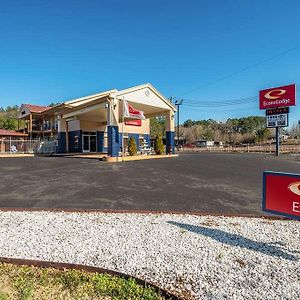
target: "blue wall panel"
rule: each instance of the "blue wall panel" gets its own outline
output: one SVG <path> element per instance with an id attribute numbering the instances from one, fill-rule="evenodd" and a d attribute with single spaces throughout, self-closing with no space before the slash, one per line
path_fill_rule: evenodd
<path id="1" fill-rule="evenodd" d="M 171 131 L 166 131 L 166 153 L 169 154 L 169 153 L 174 154 L 175 152 L 175 132 Z"/>
<path id="2" fill-rule="evenodd" d="M 59 153 L 66 153 L 66 133 L 64 132 L 59 132 L 58 134 L 57 141 L 58 139 L 58 144 L 56 148 L 56 152 Z"/>
<path id="3" fill-rule="evenodd" d="M 108 126 L 108 155 L 112 157 L 116 157 L 119 156 L 120 147 L 121 143 L 119 136 L 119 131 L 118 126 Z"/>
<path id="4" fill-rule="evenodd" d="M 80 130 L 76 130 L 78 131 L 70 131 L 69 134 L 69 152 L 72 153 L 78 153 L 82 152 L 82 131 Z"/>
<path id="5" fill-rule="evenodd" d="M 104 132 L 102 131 L 97 131 L 97 152 L 104 152 Z"/>

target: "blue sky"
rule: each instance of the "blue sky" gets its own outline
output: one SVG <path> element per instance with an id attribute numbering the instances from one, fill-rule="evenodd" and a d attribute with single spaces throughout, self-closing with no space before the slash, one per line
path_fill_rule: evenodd
<path id="1" fill-rule="evenodd" d="M 211 118 L 219 120 L 256 114 L 263 115 L 255 100 L 235 107 L 231 106 L 211 108 L 203 108 L 187 105 L 215 101 L 223 101 L 257 96 L 260 89 L 292 83 L 300 83 L 300 39 L 299 35 L 300 21 L 300 2 L 285 0 L 242 0 L 136 1 L 119 1 L 115 0 L 103 1 L 29 1 L 16 1 L 1 1 L 0 18 L 0 106 L 4 106 L 24 103 L 45 104 L 66 100 L 113 88 L 121 89 L 143 83 L 150 82 L 167 97 L 172 96 L 185 99 L 182 108 L 181 120 Z M 291 122 L 300 119 L 300 106 L 291 108 Z"/>

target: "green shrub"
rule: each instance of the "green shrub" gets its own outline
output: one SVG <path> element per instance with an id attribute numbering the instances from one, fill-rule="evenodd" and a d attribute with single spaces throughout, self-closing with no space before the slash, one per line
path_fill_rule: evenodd
<path id="1" fill-rule="evenodd" d="M 132 137 L 130 137 L 128 144 L 128 151 L 130 156 L 134 156 L 137 152 L 137 146 L 134 138 Z"/>
<path id="2" fill-rule="evenodd" d="M 155 142 L 154 149 L 156 154 L 159 155 L 164 154 L 164 145 L 163 143 L 162 136 L 160 135 L 156 137 Z"/>

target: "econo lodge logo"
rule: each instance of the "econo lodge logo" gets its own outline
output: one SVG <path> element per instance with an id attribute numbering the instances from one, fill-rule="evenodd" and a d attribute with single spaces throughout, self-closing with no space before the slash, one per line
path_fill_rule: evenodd
<path id="1" fill-rule="evenodd" d="M 288 85 L 284 86 L 269 88 L 270 89 L 261 90 L 259 93 L 259 105 L 260 109 L 278 108 L 291 106 L 295 106 L 296 104 L 296 86 L 297 85 L 293 84 L 292 85 Z"/>
<path id="2" fill-rule="evenodd" d="M 293 193 L 299 196 L 300 196 L 300 181 L 296 182 L 294 182 L 290 184 L 289 183 L 288 189 Z"/>
<path id="3" fill-rule="evenodd" d="M 270 91 L 269 91 L 266 93 L 265 93 L 264 97 L 271 100 L 279 99 L 282 95 L 286 93 L 286 90 L 282 89 L 275 89 Z"/>

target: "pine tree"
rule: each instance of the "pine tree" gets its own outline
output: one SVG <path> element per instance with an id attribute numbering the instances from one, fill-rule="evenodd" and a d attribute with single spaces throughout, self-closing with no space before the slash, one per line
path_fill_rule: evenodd
<path id="1" fill-rule="evenodd" d="M 128 151 L 130 156 L 134 156 L 137 152 L 137 146 L 134 138 L 132 137 L 130 137 L 128 144 Z"/>
<path id="2" fill-rule="evenodd" d="M 163 142 L 162 137 L 161 135 L 158 135 L 155 140 L 155 142 L 154 149 L 156 154 L 159 155 L 160 155 L 164 154 L 164 146 Z"/>

